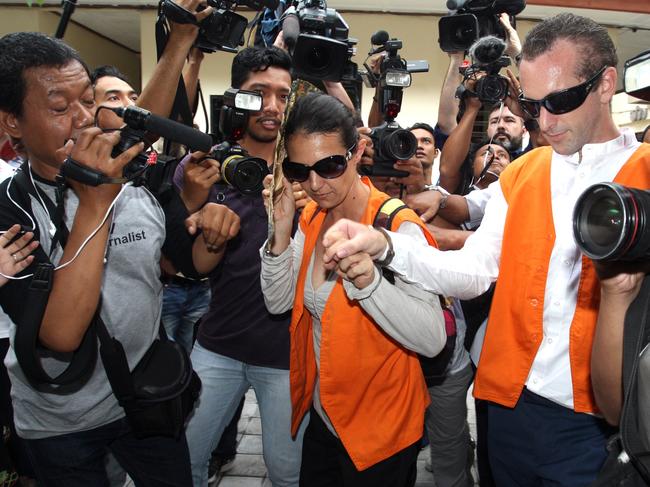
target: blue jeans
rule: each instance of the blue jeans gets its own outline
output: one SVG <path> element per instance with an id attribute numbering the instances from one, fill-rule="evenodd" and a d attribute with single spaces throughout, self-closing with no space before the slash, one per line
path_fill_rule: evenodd
<path id="1" fill-rule="evenodd" d="M 251 385 L 255 391 L 260 411 L 262 430 L 263 454 L 270 479 L 274 487 L 298 487 L 300 470 L 303 433 L 308 420 L 304 420 L 295 439 L 291 439 L 291 408 L 289 378 L 289 370 L 284 370 L 250 365 L 209 351 L 202 347 L 196 342 L 191 355 L 193 367 L 201 379 L 203 387 L 197 405 L 189 422 L 186 432 L 190 454 L 194 487 L 206 487 L 207 483 L 208 465 L 211 453 L 216 447 L 224 429 L 233 416 L 243 395 Z"/>
<path id="2" fill-rule="evenodd" d="M 186 284 L 169 283 L 165 284 L 163 293 L 162 322 L 168 337 L 180 344 L 187 352 L 191 354 L 194 329 L 195 323 L 204 315 L 208 308 L 210 300 L 210 289 L 208 281 L 194 281 L 187 280 Z"/>
<path id="3" fill-rule="evenodd" d="M 122 419 L 94 429 L 41 439 L 25 440 L 25 445 L 40 485 L 44 487 L 108 487 L 109 483 L 105 466 L 105 457 L 110 450 L 138 487 L 155 487 L 160 486 L 189 487 L 191 483 L 191 475 L 187 445 L 184 435 L 177 441 L 171 438 L 155 437 L 136 440 L 126 419 Z"/>

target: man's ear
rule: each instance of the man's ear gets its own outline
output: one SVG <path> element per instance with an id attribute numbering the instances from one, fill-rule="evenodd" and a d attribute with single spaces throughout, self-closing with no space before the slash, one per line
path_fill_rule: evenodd
<path id="1" fill-rule="evenodd" d="M 1 110 L 0 111 L 0 127 L 9 135 L 14 138 L 21 138 L 22 134 L 20 129 L 20 125 L 17 118 L 14 114 Z"/>
<path id="2" fill-rule="evenodd" d="M 611 67 L 607 67 L 601 76 L 600 82 L 597 88 L 601 97 L 601 102 L 609 104 L 612 98 L 616 92 L 617 81 L 618 77 L 617 73 L 616 68 Z"/>

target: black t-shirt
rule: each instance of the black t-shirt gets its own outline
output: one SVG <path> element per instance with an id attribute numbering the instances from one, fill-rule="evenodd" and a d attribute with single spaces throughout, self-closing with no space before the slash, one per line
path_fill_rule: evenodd
<path id="1" fill-rule="evenodd" d="M 229 206 L 241 219 L 241 227 L 238 236 L 229 241 L 223 259 L 210 275 L 212 295 L 210 306 L 200 325 L 197 338 L 200 345 L 209 350 L 248 364 L 283 369 L 289 369 L 289 335 L 290 312 L 274 316 L 266 310 L 260 282 L 261 263 L 259 250 L 267 238 L 267 217 L 261 194 L 253 195 L 244 195 L 226 186 L 214 185 L 210 193 L 209 201 Z"/>

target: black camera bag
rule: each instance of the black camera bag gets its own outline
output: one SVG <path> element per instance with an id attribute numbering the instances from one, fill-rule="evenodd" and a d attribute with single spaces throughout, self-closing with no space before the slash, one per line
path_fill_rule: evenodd
<path id="1" fill-rule="evenodd" d="M 155 436 L 166 436 L 178 439 L 184 430 L 187 419 L 192 410 L 201 390 L 201 381 L 192 368 L 189 356 L 183 347 L 167 338 L 161 326 L 159 338 L 155 340 L 136 366 L 130 372 L 122 344 L 118 340 L 110 336 L 102 320 L 97 315 L 97 331 L 100 341 L 100 353 L 111 387 L 120 404 L 124 408 L 127 419 L 136 437 L 140 439 Z"/>

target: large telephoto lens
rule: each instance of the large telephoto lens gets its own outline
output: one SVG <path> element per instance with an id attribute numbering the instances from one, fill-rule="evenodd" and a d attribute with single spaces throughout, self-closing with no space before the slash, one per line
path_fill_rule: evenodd
<path id="1" fill-rule="evenodd" d="M 222 177 L 225 182 L 242 193 L 247 194 L 256 194 L 261 192 L 263 188 L 263 181 L 265 177 L 269 172 L 268 166 L 263 159 L 254 157 L 246 157 L 238 154 L 227 157 L 222 164 Z"/>
<path id="2" fill-rule="evenodd" d="M 417 139 L 410 131 L 403 129 L 398 129 L 388 133 L 386 133 L 381 142 L 382 144 L 382 148 L 389 157 L 395 160 L 407 160 L 414 156 L 417 150 Z"/>
<path id="3" fill-rule="evenodd" d="M 599 261 L 612 261 L 616 260 L 633 261 L 650 257 L 650 232 L 647 227 L 650 213 L 650 192 L 626 187 L 615 183 L 598 183 L 586 189 L 577 201 L 574 211 L 573 220 L 574 236 L 580 250 L 591 259 Z"/>

